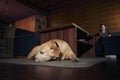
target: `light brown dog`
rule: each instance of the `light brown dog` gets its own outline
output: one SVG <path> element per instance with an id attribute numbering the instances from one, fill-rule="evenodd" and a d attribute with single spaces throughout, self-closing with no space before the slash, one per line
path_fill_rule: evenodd
<path id="1" fill-rule="evenodd" d="M 72 61 L 76 62 L 80 61 L 78 59 L 70 47 L 65 41 L 58 39 L 53 39 L 55 40 L 51 40 L 42 44 L 42 45 L 34 47 L 31 51 L 27 57 L 27 59 L 32 59 L 34 56 L 35 61 L 45 62 L 46 61 L 51 60 L 55 60 L 59 58 L 62 60 L 69 59 Z"/>

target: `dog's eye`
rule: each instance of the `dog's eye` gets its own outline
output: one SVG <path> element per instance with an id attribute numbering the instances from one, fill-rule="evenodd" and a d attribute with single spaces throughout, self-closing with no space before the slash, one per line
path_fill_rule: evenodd
<path id="1" fill-rule="evenodd" d="M 44 54 L 44 52 L 40 51 L 41 54 Z"/>
<path id="2" fill-rule="evenodd" d="M 50 49 L 53 49 L 51 46 Z"/>

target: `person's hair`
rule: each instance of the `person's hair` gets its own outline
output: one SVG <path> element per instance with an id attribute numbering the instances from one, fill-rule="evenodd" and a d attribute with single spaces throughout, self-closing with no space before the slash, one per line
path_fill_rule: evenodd
<path id="1" fill-rule="evenodd" d="M 99 26 L 101 27 L 101 26 L 105 24 L 100 24 Z"/>
<path id="2" fill-rule="evenodd" d="M 104 25 L 106 24 L 101 24 L 100 23 L 99 28 L 100 33 L 102 30 L 101 29 L 102 25 Z M 108 31 L 108 28 L 105 26 L 105 31 Z"/>

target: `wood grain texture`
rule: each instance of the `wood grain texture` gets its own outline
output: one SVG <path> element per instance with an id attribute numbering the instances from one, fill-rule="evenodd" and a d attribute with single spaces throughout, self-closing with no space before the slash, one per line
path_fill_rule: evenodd
<path id="1" fill-rule="evenodd" d="M 15 23 L 15 27 L 18 28 L 19 28 L 30 31 L 35 32 L 35 16 L 30 16 L 32 17 L 28 17 L 24 19 L 16 21 Z"/>
<path id="2" fill-rule="evenodd" d="M 120 30 L 120 2 L 119 0 L 111 0 L 113 1 L 105 0 L 107 1 L 101 0 L 95 0 L 93 1 L 86 1 L 82 3 L 84 4 L 78 3 L 75 4 L 77 5 L 72 5 L 68 7 L 67 5 L 62 8 L 52 12 L 52 13 L 48 15 L 48 23 L 49 27 L 56 27 L 56 26 L 58 27 L 66 25 L 66 24 L 74 22 L 89 32 L 93 34 L 93 33 L 97 33 L 99 25 L 100 24 L 102 23 L 109 27 L 110 31 L 113 32 L 119 32 Z"/>

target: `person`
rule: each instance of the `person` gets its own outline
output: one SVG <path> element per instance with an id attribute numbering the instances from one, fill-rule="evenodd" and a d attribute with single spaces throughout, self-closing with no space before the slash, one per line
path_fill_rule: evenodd
<path id="1" fill-rule="evenodd" d="M 95 34 L 95 38 L 98 37 L 97 39 L 98 39 L 96 43 L 96 56 L 100 57 L 104 57 L 105 56 L 104 49 L 104 45 L 102 41 L 103 38 L 107 37 L 111 37 L 112 36 L 108 29 L 104 24 L 100 24 L 99 26 L 99 30 L 97 34 Z M 97 50 L 98 50 L 98 51 L 97 52 Z"/>
<path id="2" fill-rule="evenodd" d="M 111 34 L 107 28 L 104 24 L 100 24 L 99 27 L 99 32 L 94 36 L 99 36 L 100 38 L 107 37 L 111 37 Z"/>

